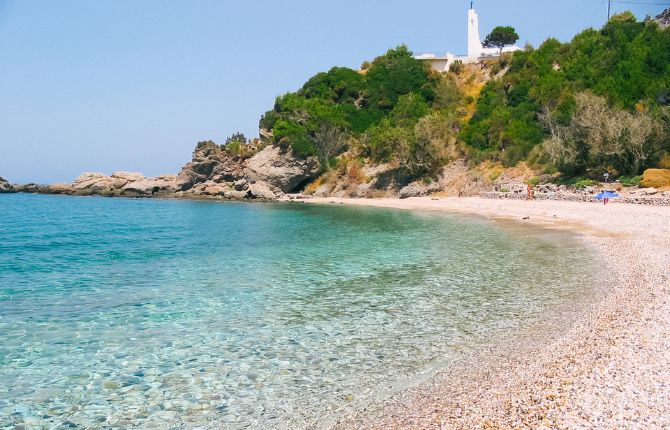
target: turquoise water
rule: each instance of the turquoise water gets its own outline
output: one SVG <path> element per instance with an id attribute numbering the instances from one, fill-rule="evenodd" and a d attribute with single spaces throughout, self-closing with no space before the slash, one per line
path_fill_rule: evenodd
<path id="1" fill-rule="evenodd" d="M 572 241 L 504 229 L 483 220 L 369 208 L 291 204 L 255 204 L 89 198 L 0 194 L 0 429 L 20 425 L 71 428 L 295 428 L 320 425 L 352 404 L 381 396 L 483 345 L 487 345 L 588 294 L 591 261 L 587 253 Z"/>

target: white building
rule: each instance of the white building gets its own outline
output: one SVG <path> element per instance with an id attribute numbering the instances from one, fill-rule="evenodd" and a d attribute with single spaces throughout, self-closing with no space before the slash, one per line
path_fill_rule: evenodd
<path id="1" fill-rule="evenodd" d="M 444 56 L 428 53 L 415 55 L 416 59 L 429 62 L 432 68 L 437 71 L 448 71 L 452 63 L 456 61 L 460 61 L 465 64 L 478 62 L 482 59 L 499 57 L 501 51 L 496 48 L 484 48 L 481 41 L 479 31 L 478 16 L 472 5 L 468 12 L 468 52 L 466 56 L 457 56 L 447 52 Z M 522 49 L 516 46 L 508 46 L 503 48 L 502 52 L 504 53 L 517 51 Z"/>

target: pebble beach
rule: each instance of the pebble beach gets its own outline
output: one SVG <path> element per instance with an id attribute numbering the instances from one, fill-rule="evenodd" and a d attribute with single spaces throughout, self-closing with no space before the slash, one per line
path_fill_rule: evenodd
<path id="1" fill-rule="evenodd" d="M 334 428 L 403 429 L 512 429 L 521 428 L 544 429 L 607 428 L 616 429 L 643 429 L 670 428 L 670 271 L 670 207 L 633 205 L 621 203 L 604 204 L 561 201 L 496 200 L 477 198 L 439 198 L 422 197 L 403 200 L 391 199 L 310 199 L 309 203 L 363 205 L 411 210 L 451 212 L 482 216 L 500 222 L 516 221 L 543 227 L 572 231 L 597 254 L 605 271 L 609 276 L 599 299 L 577 318 L 568 330 L 539 342 L 530 342 L 512 350 L 493 350 L 477 359 L 476 363 L 445 370 L 427 382 L 393 396 L 383 403 L 351 413 L 341 418 Z"/>

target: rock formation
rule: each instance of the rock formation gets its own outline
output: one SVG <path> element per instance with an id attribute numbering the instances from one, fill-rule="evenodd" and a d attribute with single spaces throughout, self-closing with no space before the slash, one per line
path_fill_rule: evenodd
<path id="1" fill-rule="evenodd" d="M 2 177 L 0 177 L 0 193 L 6 193 L 15 192 L 15 190 L 13 186 L 7 180 Z"/>
<path id="2" fill-rule="evenodd" d="M 191 161 L 186 164 L 177 175 L 167 174 L 154 177 L 146 177 L 140 173 L 119 171 L 110 175 L 94 172 L 85 172 L 75 179 L 72 184 L 57 183 L 46 186 L 34 184 L 13 186 L 0 177 L 0 192 L 16 191 L 33 193 L 141 197 L 171 197 L 232 199 L 236 200 L 251 199 L 271 200 L 281 197 L 286 193 L 297 191 L 307 181 L 316 177 L 320 171 L 320 165 L 317 159 L 312 157 L 306 159 L 295 155 L 291 150 L 285 150 L 275 146 L 262 147 L 260 141 L 254 140 L 237 153 L 225 147 L 217 145 L 212 142 L 202 142 L 196 147 Z"/>
<path id="3" fill-rule="evenodd" d="M 661 29 L 667 29 L 670 25 L 670 8 L 666 9 L 662 13 L 655 17 L 654 21 L 658 24 Z"/>
<path id="4" fill-rule="evenodd" d="M 254 141 L 245 155 L 235 154 L 226 149 L 210 142 L 199 144 L 194 152 L 192 161 L 186 164 L 177 176 L 177 182 L 183 195 L 200 195 L 236 199 L 248 198 L 255 199 L 274 199 L 288 193 L 297 191 L 304 182 L 317 176 L 320 168 L 318 160 L 312 157 L 306 159 L 295 156 L 291 150 L 284 150 L 277 146 L 268 146 L 261 148 L 258 141 Z"/>
<path id="5" fill-rule="evenodd" d="M 302 159 L 294 156 L 291 150 L 284 151 L 279 146 L 267 146 L 248 161 L 246 168 L 246 176 L 251 180 L 255 182 L 264 182 L 274 187 L 278 188 L 281 192 L 286 193 L 292 192 L 307 180 L 315 178 L 319 172 L 320 164 L 316 158 Z"/>

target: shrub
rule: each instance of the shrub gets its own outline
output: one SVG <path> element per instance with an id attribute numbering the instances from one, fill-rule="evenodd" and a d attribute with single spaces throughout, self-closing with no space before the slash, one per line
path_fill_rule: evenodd
<path id="1" fill-rule="evenodd" d="M 495 181 L 503 172 L 503 168 L 499 166 L 497 166 L 493 168 L 490 173 L 489 178 L 491 181 Z"/>
<path id="2" fill-rule="evenodd" d="M 236 155 L 240 155 L 242 151 L 242 145 L 243 144 L 238 141 L 232 141 L 225 146 L 225 149 L 229 152 Z"/>
<path id="3" fill-rule="evenodd" d="M 598 184 L 598 182 L 594 180 L 582 178 L 579 178 L 575 180 L 574 179 L 573 186 L 578 189 L 582 189 L 590 186 L 594 186 Z"/>
<path id="4" fill-rule="evenodd" d="M 670 169 L 647 169 L 642 176 L 641 185 L 648 187 L 653 187 L 657 188 L 662 187 L 666 187 L 670 186 Z"/>
<path id="5" fill-rule="evenodd" d="M 533 186 L 537 186 L 540 182 L 540 178 L 537 176 L 536 176 L 529 178 L 526 182 L 528 185 Z"/>
<path id="6" fill-rule="evenodd" d="M 620 183 L 625 187 L 632 187 L 639 186 L 641 183 L 642 177 L 640 176 L 621 176 L 619 179 Z"/>
<path id="7" fill-rule="evenodd" d="M 463 64 L 461 60 L 455 60 L 449 67 L 449 72 L 459 75 L 463 70 L 464 68 Z"/>

